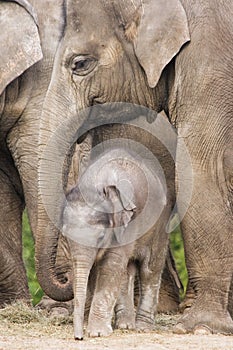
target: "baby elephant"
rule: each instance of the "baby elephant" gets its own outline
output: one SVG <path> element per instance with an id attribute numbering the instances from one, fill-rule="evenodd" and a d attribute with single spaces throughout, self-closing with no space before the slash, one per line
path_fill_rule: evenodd
<path id="1" fill-rule="evenodd" d="M 87 334 L 91 336 L 106 336 L 112 333 L 112 317 L 115 306 L 118 311 L 122 308 L 122 317 L 124 314 L 123 295 L 128 293 L 130 283 L 132 287 L 133 266 L 137 266 L 140 284 L 140 293 L 136 317 L 133 310 L 128 313 L 132 318 L 118 322 L 118 326 L 141 329 L 152 329 L 153 327 L 162 271 L 165 263 L 168 241 L 168 235 L 166 228 L 171 212 L 171 203 L 161 167 L 152 159 L 147 158 L 117 146 L 106 150 L 92 161 L 82 175 L 77 186 L 68 193 L 63 213 L 63 233 L 68 239 L 72 257 L 74 281 L 74 331 L 75 339 L 83 339 L 83 331 L 84 313 L 89 275 L 93 265 L 97 272 L 95 278 L 95 288 L 88 319 Z M 133 299 L 132 291 L 128 297 Z"/>

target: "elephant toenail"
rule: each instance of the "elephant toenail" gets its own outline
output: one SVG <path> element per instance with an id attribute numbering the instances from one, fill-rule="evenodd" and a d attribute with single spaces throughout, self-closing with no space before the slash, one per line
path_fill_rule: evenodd
<path id="1" fill-rule="evenodd" d="M 177 334 L 186 334 L 187 332 L 187 331 L 183 324 L 181 323 L 177 323 L 173 328 L 173 332 Z"/>
<path id="2" fill-rule="evenodd" d="M 83 337 L 75 337 L 75 340 L 80 341 L 84 340 L 83 339 Z"/>
<path id="3" fill-rule="evenodd" d="M 194 332 L 192 332 L 196 335 L 208 335 L 213 334 L 213 332 L 211 328 L 205 325 L 200 324 L 198 325 L 194 328 Z"/>

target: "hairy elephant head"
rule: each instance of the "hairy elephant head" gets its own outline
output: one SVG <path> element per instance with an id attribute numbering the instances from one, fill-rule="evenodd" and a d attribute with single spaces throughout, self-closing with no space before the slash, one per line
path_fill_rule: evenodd
<path id="1" fill-rule="evenodd" d="M 67 0 L 65 9 L 66 22 L 57 52 L 53 72 L 42 115 L 40 134 L 40 144 L 39 185 L 40 191 L 38 221 L 38 235 L 36 247 L 36 261 L 38 278 L 45 292 L 55 299 L 66 300 L 72 297 L 71 281 L 68 279 L 67 283 L 62 285 L 56 279 L 54 269 L 58 232 L 61 227 L 62 204 L 66 200 L 63 191 L 66 185 L 70 154 L 68 150 L 80 135 L 86 130 L 101 124 L 130 119 L 136 117 L 129 108 L 119 112 L 111 106 L 113 102 L 123 102 L 145 106 L 160 112 L 164 105 L 167 95 L 168 83 L 165 68 L 189 38 L 186 14 L 179 0 L 133 1 L 127 0 L 97 0 L 93 1 L 75 0 Z"/>

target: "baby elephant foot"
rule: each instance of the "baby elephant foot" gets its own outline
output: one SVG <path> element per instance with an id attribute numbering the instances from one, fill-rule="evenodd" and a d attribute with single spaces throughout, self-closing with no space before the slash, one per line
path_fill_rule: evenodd
<path id="1" fill-rule="evenodd" d="M 120 312 L 121 313 L 117 313 L 116 317 L 115 326 L 116 329 L 122 329 L 127 330 L 125 329 L 131 330 L 135 330 L 136 327 L 135 322 L 135 315 L 134 313 Z"/>
<path id="2" fill-rule="evenodd" d="M 136 319 L 136 329 L 140 332 L 150 332 L 154 330 L 155 328 L 155 321 L 154 317 L 151 312 L 147 312 L 143 310 L 140 310 L 140 313 L 137 314 Z"/>
<path id="3" fill-rule="evenodd" d="M 136 321 L 136 330 L 140 332 L 144 332 L 145 333 L 153 331 L 155 327 L 154 324 L 154 322 L 148 322 L 144 320 L 138 319 Z"/>
<path id="4" fill-rule="evenodd" d="M 90 323 L 92 324 L 88 324 L 87 333 L 88 337 L 106 337 L 112 334 L 113 331 L 111 325 L 108 324 L 103 322 L 97 321 L 93 322 Z"/>
<path id="5" fill-rule="evenodd" d="M 139 332 L 148 333 L 154 331 L 155 328 L 154 325 L 146 323 L 139 321 L 141 322 L 136 322 L 136 330 Z"/>

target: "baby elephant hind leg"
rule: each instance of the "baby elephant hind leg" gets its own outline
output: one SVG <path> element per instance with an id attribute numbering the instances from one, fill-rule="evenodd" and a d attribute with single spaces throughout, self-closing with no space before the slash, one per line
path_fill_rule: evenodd
<path id="1" fill-rule="evenodd" d="M 115 328 L 120 329 L 127 329 L 131 330 L 135 329 L 135 318 L 134 295 L 136 269 L 136 266 L 134 262 L 129 262 L 127 269 L 122 277 L 121 287 L 121 291 L 116 303 L 115 310 Z"/>
<path id="2" fill-rule="evenodd" d="M 144 259 L 140 262 L 139 269 L 140 292 L 139 301 L 136 317 L 136 328 L 137 330 L 145 332 L 153 330 L 155 325 L 155 316 L 157 309 L 161 279 L 162 272 L 165 264 L 166 253 L 167 249 L 167 240 L 164 235 L 167 233 L 163 232 L 163 234 L 154 231 L 153 238 L 153 242 L 144 254 Z"/>

